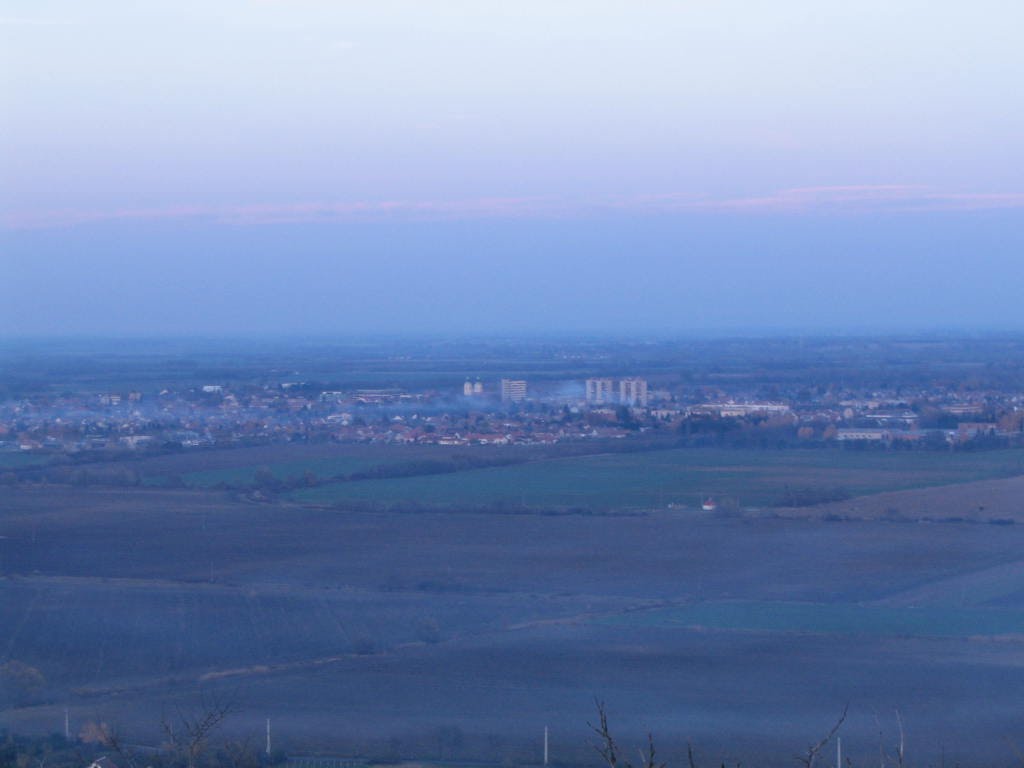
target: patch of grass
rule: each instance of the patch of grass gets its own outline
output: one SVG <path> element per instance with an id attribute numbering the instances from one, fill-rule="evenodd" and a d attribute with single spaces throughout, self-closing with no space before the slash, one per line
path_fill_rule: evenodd
<path id="1" fill-rule="evenodd" d="M 0 455 L 0 469 L 13 469 L 32 466 L 38 466 L 46 464 L 50 461 L 51 457 L 45 454 L 18 452 L 2 452 Z"/>
<path id="2" fill-rule="evenodd" d="M 704 495 L 734 499 L 743 506 L 784 506 L 793 498 L 812 498 L 815 492 L 827 497 L 860 495 L 1024 474 L 1024 451 L 1005 451 L 958 453 L 819 450 L 740 451 L 697 449 L 675 449 L 637 453 L 620 453 L 544 460 L 515 465 L 467 470 L 449 474 L 339 482 L 293 492 L 292 499 L 306 503 L 331 504 L 352 501 L 391 504 L 413 503 L 442 506 L 516 504 L 532 507 L 650 508 L 671 504 L 697 506 Z"/>
<path id="3" fill-rule="evenodd" d="M 267 465 L 234 467 L 190 472 L 182 475 L 183 482 L 189 487 L 210 488 L 223 483 L 230 486 L 245 486 L 253 484 L 258 469 L 266 468 L 279 480 L 301 477 L 308 471 L 320 478 L 329 478 L 368 470 L 381 465 L 400 461 L 396 456 L 393 462 L 382 460 L 382 456 L 362 457 L 348 455 L 332 458 L 324 458 L 272 463 Z"/>

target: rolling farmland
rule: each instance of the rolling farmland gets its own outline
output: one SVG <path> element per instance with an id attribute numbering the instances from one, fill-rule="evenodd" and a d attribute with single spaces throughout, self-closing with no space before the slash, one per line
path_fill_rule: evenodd
<path id="1" fill-rule="evenodd" d="M 9 727 L 45 733 L 67 705 L 76 724 L 99 719 L 122 726 L 142 742 L 157 738 L 160 713 L 209 692 L 233 697 L 240 707 L 229 732 L 244 738 L 272 715 L 287 749 L 352 754 L 441 756 L 438 734 L 462 733 L 456 754 L 466 758 L 497 756 L 529 762 L 533 735 L 545 724 L 556 728 L 562 760 L 587 760 L 586 724 L 594 694 L 606 698 L 625 739 L 655 728 L 669 756 L 691 739 L 708 753 L 746 760 L 766 751 L 785 756 L 846 700 L 856 704 L 849 726 L 851 756 L 877 749 L 876 713 L 900 706 L 919 740 L 944 738 L 951 759 L 957 743 L 999 745 L 999 735 L 1015 728 L 1013 703 L 1024 680 L 1020 661 L 1024 623 L 1024 526 L 769 518 L 708 515 L 692 511 L 592 515 L 498 514 L 465 510 L 414 514 L 243 503 L 222 492 L 140 489 L 5 489 L 0 514 L 0 610 L 6 656 L 39 669 L 47 684 L 28 701 L 6 699 L 0 715 Z M 944 705 L 952 697 L 973 712 L 964 719 Z M 955 470 L 968 476 L 986 465 L 966 461 Z M 1017 480 L 990 480 L 987 485 L 1015 489 Z"/>
<path id="2" fill-rule="evenodd" d="M 1009 476 L 1024 473 L 1024 455 L 1016 451 L 936 454 L 913 452 L 777 450 L 771 451 L 676 449 L 547 459 L 509 466 L 482 468 L 447 474 L 339 482 L 294 492 L 291 498 L 297 502 L 343 505 L 347 502 L 368 502 L 383 505 L 417 504 L 427 506 L 479 506 L 497 504 L 531 507 L 647 508 L 671 505 L 697 506 L 704 495 L 734 499 L 739 506 L 776 506 L 804 500 L 825 500 L 897 490 Z"/>

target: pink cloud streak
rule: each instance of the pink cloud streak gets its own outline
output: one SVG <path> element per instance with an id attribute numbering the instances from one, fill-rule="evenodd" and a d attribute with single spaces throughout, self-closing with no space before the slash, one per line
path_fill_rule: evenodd
<path id="1" fill-rule="evenodd" d="M 306 223 L 387 219 L 423 220 L 567 218 L 605 213 L 730 213 L 775 214 L 961 211 L 1002 210 L 1024 208 L 1024 193 L 979 193 L 947 192 L 920 185 L 838 185 L 783 189 L 759 196 L 712 198 L 670 194 L 577 199 L 550 197 L 490 197 L 442 201 L 381 201 L 315 202 L 226 206 L 185 205 L 151 208 L 96 210 L 66 210 L 6 213 L 0 216 L 0 226 L 6 229 L 41 229 L 111 221 L 145 221 L 203 219 L 234 225 L 289 223 Z"/>
<path id="2" fill-rule="evenodd" d="M 704 201 L 686 206 L 708 210 L 784 212 L 796 213 L 818 211 L 879 212 L 888 210 L 907 212 L 938 210 L 962 211 L 1024 207 L 1024 193 L 950 193 L 919 185 L 843 185 L 794 188 L 781 190 L 763 196 Z"/>
<path id="3" fill-rule="evenodd" d="M 0 216 L 0 224 L 9 229 L 51 228 L 107 221 L 205 219 L 226 224 L 293 223 L 345 220 L 365 220 L 385 218 L 433 219 L 530 216 L 553 215 L 564 207 L 552 198 L 478 198 L 458 201 L 390 201 L 316 202 L 222 206 L 183 205 L 153 208 L 94 210 L 64 210 L 8 213 Z"/>

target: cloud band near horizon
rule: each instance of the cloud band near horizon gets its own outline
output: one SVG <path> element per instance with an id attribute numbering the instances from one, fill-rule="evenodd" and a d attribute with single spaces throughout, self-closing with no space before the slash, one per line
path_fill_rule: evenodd
<path id="1" fill-rule="evenodd" d="M 576 218 L 602 214 L 702 214 L 733 213 L 789 215 L 954 212 L 1024 209 L 1024 192 L 998 193 L 952 192 L 921 185 L 890 185 L 840 185 L 779 189 L 763 195 L 711 199 L 692 195 L 670 194 L 574 199 L 549 196 L 491 197 L 434 201 L 394 200 L 237 205 L 183 205 L 144 208 L 80 209 L 8 212 L 0 215 L 0 226 L 9 230 L 60 228 L 92 223 L 124 221 L 148 221 L 202 219 L 230 225 L 291 224 L 359 220 L 439 220 Z"/>

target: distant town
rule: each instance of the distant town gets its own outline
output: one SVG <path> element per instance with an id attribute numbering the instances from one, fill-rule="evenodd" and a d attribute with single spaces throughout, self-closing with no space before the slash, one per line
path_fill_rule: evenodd
<path id="1" fill-rule="evenodd" d="M 194 387 L 34 395 L 0 403 L 0 452 L 76 454 L 95 452 L 165 451 L 282 442 L 319 442 L 448 445 L 530 445 L 601 439 L 633 439 L 643 435 L 674 435 L 689 441 L 775 445 L 843 444 L 895 448 L 1004 447 L 1024 443 L 1024 393 L 1007 391 L 928 388 L 863 392 L 835 387 L 816 392 L 805 389 L 788 398 L 758 399 L 743 388 L 664 386 L 654 379 L 632 376 L 534 382 L 524 378 L 485 379 L 471 374 L 442 388 L 323 389 L 321 385 L 300 380 L 260 385 L 212 381 Z"/>

